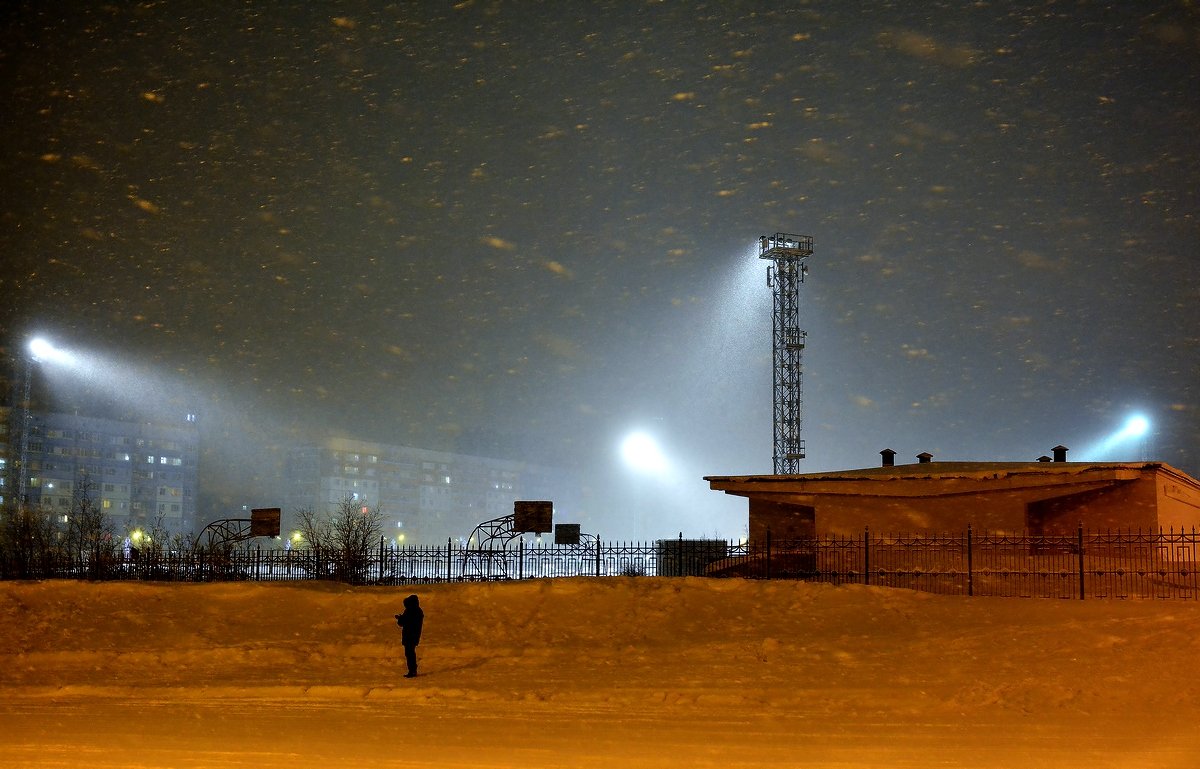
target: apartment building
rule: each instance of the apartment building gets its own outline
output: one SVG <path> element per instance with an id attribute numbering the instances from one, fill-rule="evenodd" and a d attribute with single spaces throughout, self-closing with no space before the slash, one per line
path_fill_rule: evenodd
<path id="1" fill-rule="evenodd" d="M 21 452 L 25 459 L 25 504 L 68 516 L 78 496 L 86 493 L 111 519 L 119 535 L 160 525 L 172 533 L 188 533 L 196 530 L 197 476 L 199 437 L 194 415 L 186 415 L 176 423 L 123 421 L 60 413 L 29 412 L 27 440 L 10 430 L 6 454 L 13 469 L 4 496 L 18 494 Z"/>
<path id="2" fill-rule="evenodd" d="M 399 545 L 436 544 L 467 538 L 479 523 L 512 514 L 514 501 L 521 499 L 549 499 L 561 508 L 579 498 L 579 482 L 568 471 L 522 462 L 337 438 L 318 445 L 295 447 L 287 452 L 284 470 L 286 489 L 282 523 L 285 532 L 297 527 L 296 511 L 308 509 L 319 514 L 328 512 L 347 497 L 384 512 L 387 539 Z"/>

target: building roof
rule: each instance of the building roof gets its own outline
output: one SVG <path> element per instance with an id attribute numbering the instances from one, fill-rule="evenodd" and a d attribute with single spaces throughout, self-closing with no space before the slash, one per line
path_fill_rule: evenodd
<path id="1" fill-rule="evenodd" d="M 863 484 L 890 484 L 876 489 L 872 493 L 929 494 L 929 482 L 937 482 L 937 493 L 964 493 L 1022 486 L 1051 486 L 1101 484 L 1135 480 L 1149 472 L 1168 476 L 1177 482 L 1200 492 L 1200 481 L 1162 462 L 923 462 L 910 464 L 795 475 L 704 476 L 711 489 L 735 494 L 768 493 L 772 492 L 814 494 L 864 493 Z"/>

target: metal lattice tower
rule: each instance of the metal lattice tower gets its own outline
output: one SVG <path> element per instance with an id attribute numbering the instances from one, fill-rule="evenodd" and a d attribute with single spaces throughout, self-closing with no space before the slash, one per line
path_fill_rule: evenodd
<path id="1" fill-rule="evenodd" d="M 813 252 L 813 240 L 811 236 L 778 233 L 760 237 L 759 258 L 774 262 L 768 269 L 768 285 L 773 291 L 773 361 L 774 437 L 773 461 L 775 475 L 790 475 L 800 473 L 799 463 L 805 456 L 804 442 L 800 437 L 802 410 L 802 372 L 801 355 L 804 348 L 806 335 L 799 325 L 799 291 L 808 268 L 804 260 Z"/>

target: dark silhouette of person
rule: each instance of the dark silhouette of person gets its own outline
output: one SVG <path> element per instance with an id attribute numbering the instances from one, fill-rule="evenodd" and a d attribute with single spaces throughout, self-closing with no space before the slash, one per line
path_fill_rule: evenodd
<path id="1" fill-rule="evenodd" d="M 417 676 L 417 666 L 416 649 L 421 637 L 423 622 L 423 611 L 419 605 L 418 595 L 413 594 L 404 599 L 405 612 L 395 615 L 398 625 L 402 631 L 402 643 L 404 647 L 407 666 L 406 678 L 412 678 Z"/>

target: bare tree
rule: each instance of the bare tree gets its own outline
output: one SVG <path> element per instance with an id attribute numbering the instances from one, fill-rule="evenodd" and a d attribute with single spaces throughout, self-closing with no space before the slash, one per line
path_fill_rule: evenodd
<path id="1" fill-rule="evenodd" d="M 159 579 L 190 579 L 194 576 L 192 559 L 198 545 L 198 538 L 193 534 L 184 534 L 167 525 L 166 516 L 160 512 L 151 523 L 140 544 L 140 565 L 144 577 Z M 231 554 L 227 552 L 223 560 L 227 566 Z"/>
<path id="2" fill-rule="evenodd" d="M 60 549 L 60 539 L 53 512 L 42 507 L 19 507 L 15 504 L 6 506 L 0 519 L 0 559 L 5 562 L 4 571 L 23 579 L 53 576 Z"/>
<path id="3" fill-rule="evenodd" d="M 383 513 L 379 508 L 366 505 L 352 496 L 347 496 L 336 504 L 332 512 L 320 516 L 310 509 L 297 510 L 301 534 L 314 555 L 318 572 L 355 585 L 365 582 L 374 547 L 379 543 L 383 528 Z"/>
<path id="4" fill-rule="evenodd" d="M 86 473 L 82 473 L 74 487 L 71 511 L 67 518 L 65 536 L 65 547 L 69 560 L 81 566 L 85 566 L 90 578 L 98 578 L 115 562 L 117 549 L 116 531 L 112 521 L 94 501 L 93 496 L 95 485 Z"/>

